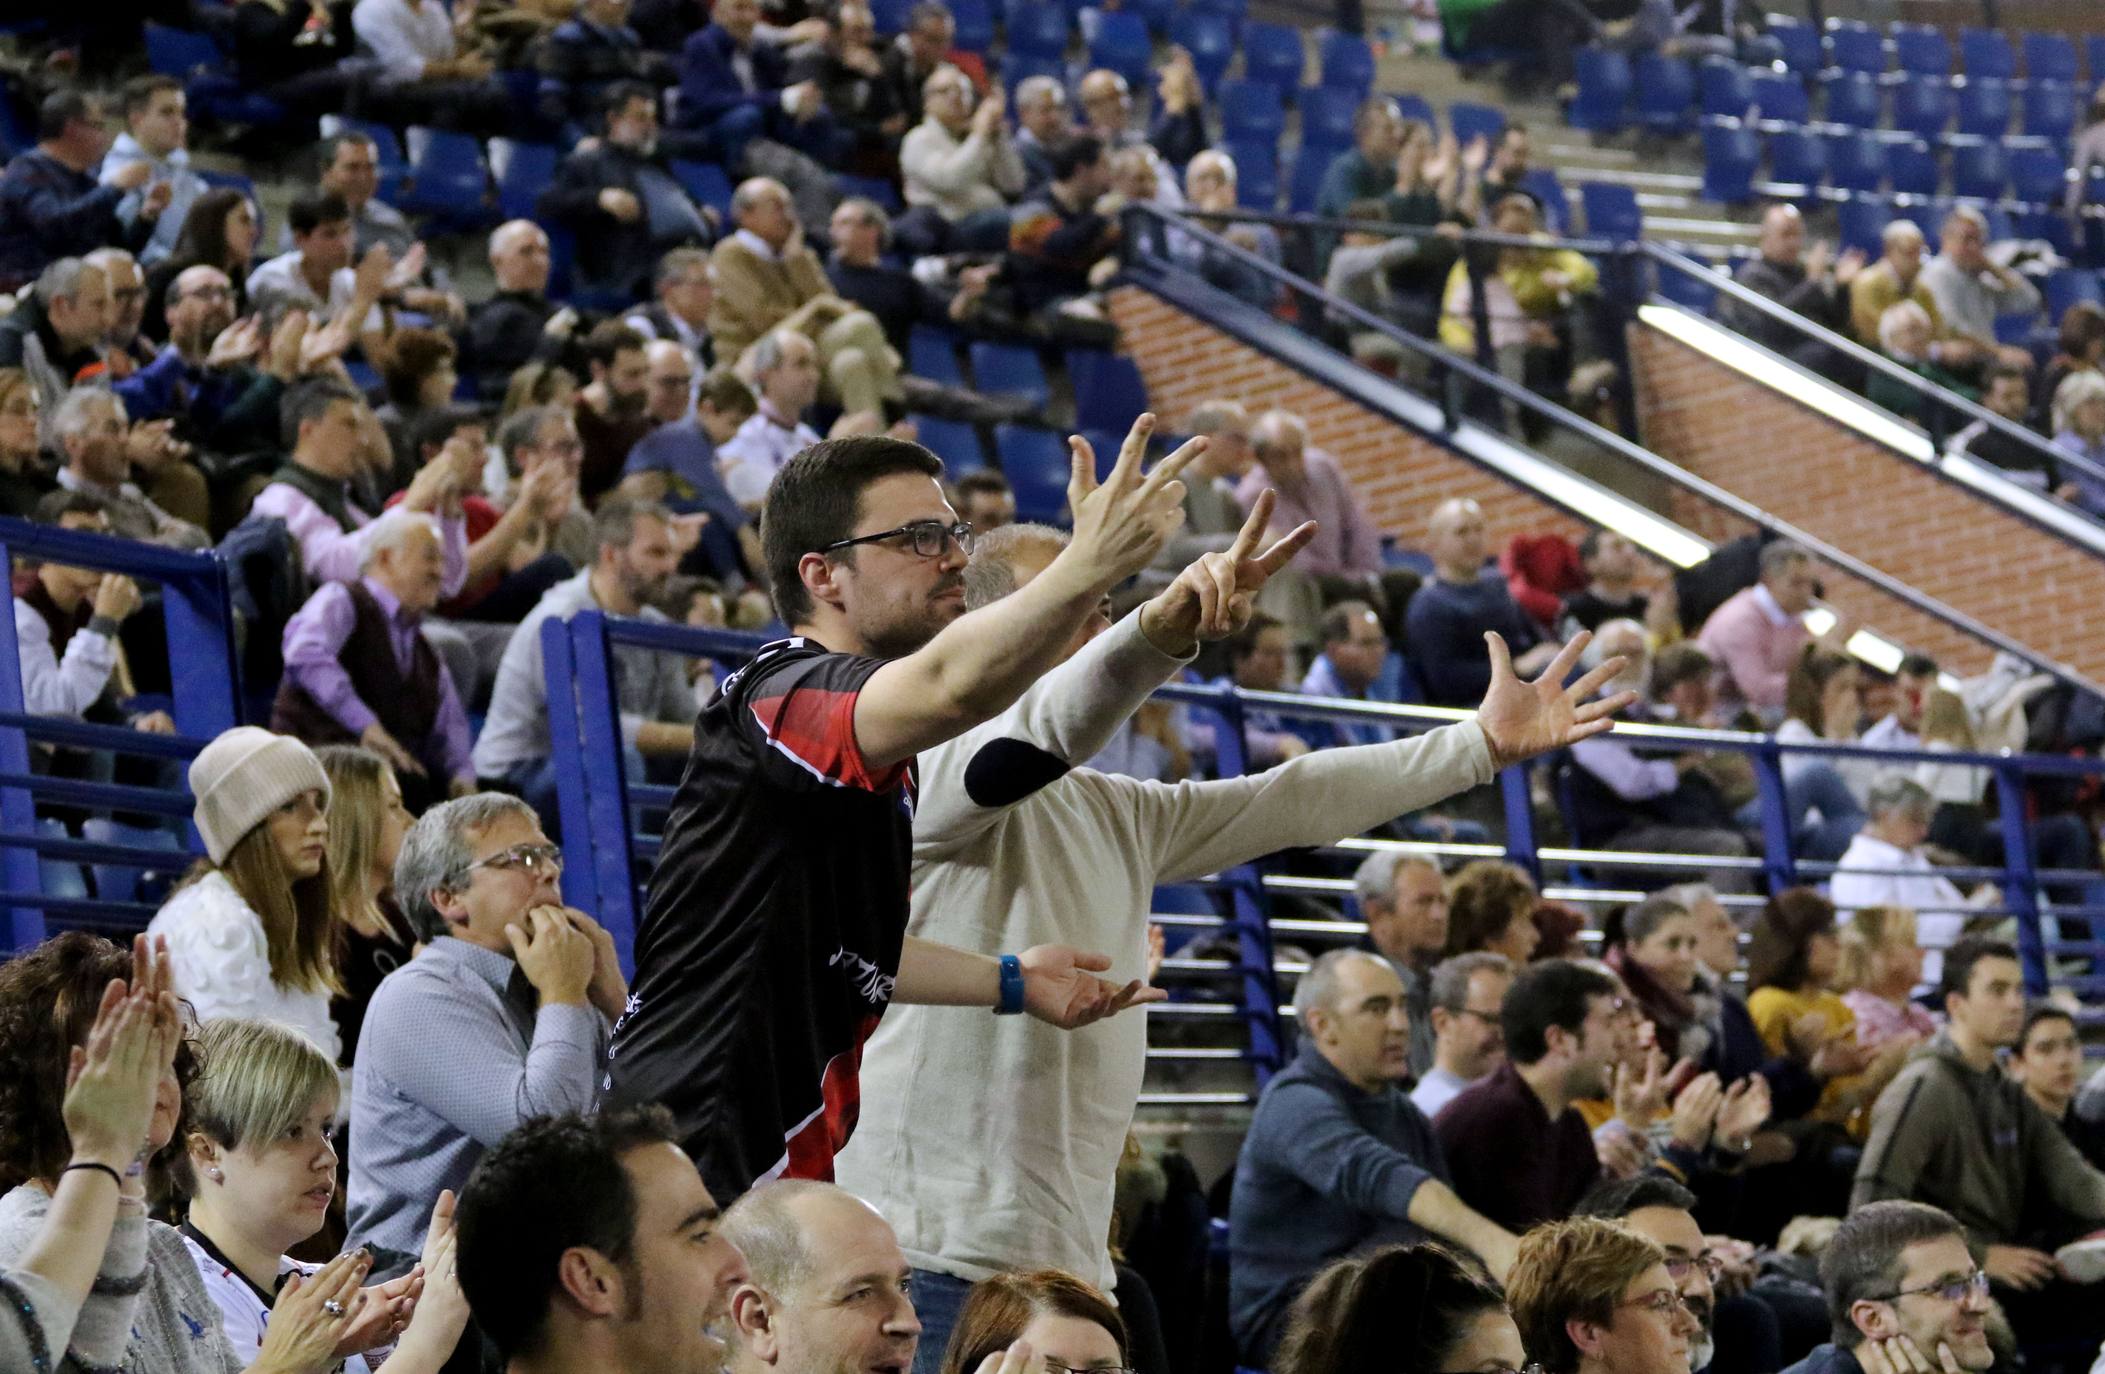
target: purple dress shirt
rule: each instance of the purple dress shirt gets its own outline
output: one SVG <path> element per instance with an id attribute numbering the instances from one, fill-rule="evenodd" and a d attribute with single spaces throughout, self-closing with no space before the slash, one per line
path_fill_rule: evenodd
<path id="1" fill-rule="evenodd" d="M 1277 492 L 1270 530 L 1277 536 L 1308 520 L 1317 521 L 1318 529 L 1308 546 L 1296 557 L 1296 566 L 1313 575 L 1361 578 L 1377 577 L 1384 569 L 1379 533 L 1364 511 L 1336 459 L 1324 451 L 1310 446 L 1304 453 L 1305 476 L 1296 489 L 1274 482 L 1261 465 L 1254 466 L 1237 487 L 1236 496 L 1246 512 L 1268 486 Z"/>
<path id="2" fill-rule="evenodd" d="M 347 507 L 358 530 L 348 533 L 307 494 L 284 482 L 272 482 L 257 495 L 251 507 L 252 513 L 280 519 L 300 546 L 305 569 L 316 582 L 347 582 L 360 579 L 366 543 L 374 528 L 374 518 L 354 505 Z M 464 516 L 435 515 L 440 533 L 443 561 L 442 601 L 458 594 L 466 582 L 468 543 Z"/>
<path id="3" fill-rule="evenodd" d="M 355 626 L 357 612 L 347 588 L 334 582 L 320 588 L 286 624 L 283 640 L 285 669 L 312 700 L 356 737 L 376 721 L 376 714 L 359 698 L 339 656 Z M 442 754 L 447 780 L 474 779 L 469 724 L 449 673 L 440 662 L 440 701 L 430 734 Z M 395 595 L 369 577 L 361 582 L 385 614 L 397 665 L 405 674 L 410 670 L 422 616 L 404 613 Z M 417 754 L 420 741 L 402 740 L 404 747 Z"/>

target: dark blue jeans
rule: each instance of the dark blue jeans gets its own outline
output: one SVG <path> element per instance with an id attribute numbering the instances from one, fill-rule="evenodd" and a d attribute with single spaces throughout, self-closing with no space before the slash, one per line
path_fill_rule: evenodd
<path id="1" fill-rule="evenodd" d="M 912 1294 L 915 1310 L 922 1328 L 912 1374 L 938 1374 L 964 1301 L 973 1285 L 970 1281 L 951 1274 L 917 1268 L 912 1273 Z"/>

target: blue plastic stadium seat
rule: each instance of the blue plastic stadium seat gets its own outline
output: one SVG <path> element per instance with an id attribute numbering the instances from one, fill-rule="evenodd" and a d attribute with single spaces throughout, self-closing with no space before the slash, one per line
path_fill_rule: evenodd
<path id="1" fill-rule="evenodd" d="M 873 21 L 880 34 L 890 35 L 901 32 L 906 28 L 913 0 L 872 0 Z"/>
<path id="2" fill-rule="evenodd" d="M 1887 69 L 1887 60 L 1883 35 L 1878 29 L 1858 21 L 1830 20 L 1826 34 L 1829 58 L 1834 66 L 1844 71 L 1859 72 L 1877 76 Z"/>
<path id="3" fill-rule="evenodd" d="M 1245 209 L 1267 212 L 1276 209 L 1280 192 L 1278 153 L 1276 142 L 1229 140 L 1226 146 L 1237 167 L 1238 204 Z"/>
<path id="4" fill-rule="evenodd" d="M 1332 145 L 1313 145 L 1304 143 L 1296 152 L 1288 190 L 1289 210 L 1296 214 L 1311 214 L 1315 212 L 1320 196 L 1323 181 L 1330 165 L 1343 149 Z"/>
<path id="5" fill-rule="evenodd" d="M 1031 3 L 1027 0 L 1011 0 L 1006 11 L 1006 43 L 1011 54 L 1018 57 L 1057 61 L 1064 57 L 1070 35 L 1070 21 L 1066 10 L 1058 4 Z"/>
<path id="6" fill-rule="evenodd" d="M 1934 139 L 1941 135 L 1953 119 L 1954 97 L 1949 80 L 1940 77 L 1912 76 L 1895 85 L 1893 101 L 1893 125 L 1895 129 L 1916 134 L 1920 137 Z"/>
<path id="7" fill-rule="evenodd" d="M 1888 167 L 1894 193 L 1923 197 L 1935 197 L 1941 189 L 1941 170 L 1937 156 L 1928 143 L 1911 141 L 1890 144 L 1887 148 Z"/>
<path id="8" fill-rule="evenodd" d="M 1892 27 L 1896 63 L 1901 72 L 1916 75 L 1939 77 L 1948 77 L 1952 71 L 1952 49 L 1941 31 L 1927 25 L 1897 24 Z"/>
<path id="9" fill-rule="evenodd" d="M 1804 128 L 1791 128 L 1770 134 L 1767 143 L 1770 177 L 1773 181 L 1815 189 L 1825 182 L 1826 174 L 1826 146 L 1819 136 Z"/>
<path id="10" fill-rule="evenodd" d="M 1573 128 L 1598 134 L 1613 134 L 1626 127 L 1633 82 L 1629 59 L 1622 53 L 1595 47 L 1585 47 L 1575 52 L 1576 93 L 1566 113 L 1566 123 Z"/>
<path id="11" fill-rule="evenodd" d="M 1958 104 L 1957 127 L 1959 132 L 1984 137 L 2001 137 L 2007 130 L 2011 119 L 2012 103 L 2009 83 L 1995 78 L 1967 78 L 1957 89 Z"/>
<path id="12" fill-rule="evenodd" d="M 522 142 L 501 137 L 491 139 L 488 148 L 490 167 L 496 186 L 499 212 L 507 219 L 531 218 L 536 199 L 552 180 L 562 154 L 554 145 Z"/>
<path id="13" fill-rule="evenodd" d="M 2022 104 L 2022 131 L 2026 136 L 2062 140 L 2070 139 L 2077 122 L 2077 92 L 2071 84 L 2054 80 L 2031 80 L 2026 83 Z"/>
<path id="14" fill-rule="evenodd" d="M 1949 144 L 1951 155 L 1951 180 L 1953 193 L 1960 198 L 1994 200 L 2002 198 L 2009 185 L 2009 172 L 2002 144 L 1997 140 L 1954 138 Z"/>
<path id="15" fill-rule="evenodd" d="M 1647 130 L 1658 135 L 1673 136 L 1692 132 L 1696 121 L 1696 92 L 1693 72 L 1686 60 L 1657 53 L 1648 53 L 1640 56 L 1633 66 L 1637 120 Z"/>
<path id="16" fill-rule="evenodd" d="M 1247 0 L 1186 0 L 1191 8 L 1203 9 L 1219 14 L 1229 19 L 1239 27 L 1247 15 Z"/>
<path id="17" fill-rule="evenodd" d="M 1151 40 L 1145 21 L 1138 15 L 1126 10 L 1100 11 L 1095 35 L 1089 46 L 1090 62 L 1097 67 L 1110 69 L 1123 75 L 1136 87 L 1144 86 L 1149 82 L 1152 53 Z"/>
<path id="18" fill-rule="evenodd" d="M 1302 141 L 1332 148 L 1351 147 L 1354 142 L 1354 119 L 1362 94 L 1339 86 L 1325 85 L 1303 89 L 1298 100 Z"/>
<path id="19" fill-rule="evenodd" d="M 192 856 L 182 849 L 179 839 L 167 829 L 123 824 L 107 818 L 93 817 L 82 823 L 82 837 L 88 841 L 164 851 L 169 857 L 159 865 L 145 868 L 112 863 L 95 863 L 90 866 L 96 898 L 103 901 L 158 901 L 168 885 L 192 862 Z"/>
<path id="20" fill-rule="evenodd" d="M 409 171 L 401 143 L 392 127 L 376 122 L 331 114 L 320 117 L 319 130 L 324 138 L 340 132 L 357 132 L 369 139 L 375 147 L 378 176 L 377 197 L 391 204 L 400 197 L 402 184 Z"/>
<path id="21" fill-rule="evenodd" d="M 2008 80 L 2016 76 L 2016 54 L 2007 35 L 1999 30 L 1967 26 L 1961 30 L 1960 47 L 1963 69 L 1968 77 L 1985 76 Z"/>
<path id="22" fill-rule="evenodd" d="M 1542 209 L 1543 227 L 1551 233 L 1562 235 L 1566 233 L 1571 223 L 1570 201 L 1553 167 L 1537 166 L 1529 169 L 1523 176 L 1522 186 L 1535 196 Z"/>
<path id="23" fill-rule="evenodd" d="M 1223 83 L 1219 101 L 1223 140 L 1232 143 L 1263 141 L 1275 144 L 1285 130 L 1285 115 L 1280 90 L 1267 82 L 1231 79 Z"/>
<path id="24" fill-rule="evenodd" d="M 1465 144 L 1480 136 L 1495 143 L 1504 133 L 1506 122 L 1504 112 L 1496 107 L 1470 102 L 1457 101 L 1450 104 L 1447 111 L 1449 126 L 1457 140 Z"/>
<path id="25" fill-rule="evenodd" d="M 1392 98 L 1403 118 L 1420 122 L 1437 132 L 1440 121 L 1429 101 L 1425 97 L 1410 93 L 1397 93 Z"/>
<path id="26" fill-rule="evenodd" d="M 1066 490 L 1072 469 L 1069 450 L 1062 437 L 1052 431 L 1013 424 L 998 425 L 995 434 L 1001 469 L 1014 490 L 1019 520 L 1048 523 L 1061 521 L 1066 502 Z"/>
<path id="27" fill-rule="evenodd" d="M 1177 0 L 1130 0 L 1124 7 L 1142 19 L 1151 35 L 1162 36 L 1168 33 L 1177 9 Z"/>
<path id="28" fill-rule="evenodd" d="M 2086 68 L 2092 82 L 2105 82 L 2105 34 L 2093 34 L 2085 37 L 2084 42 Z"/>
<path id="29" fill-rule="evenodd" d="M 1305 59 L 1301 36 L 1298 30 L 1276 23 L 1253 21 L 1244 26 L 1242 41 L 1245 80 L 1272 85 L 1284 100 L 1301 85 Z"/>
<path id="30" fill-rule="evenodd" d="M 949 0 L 955 27 L 954 46 L 965 52 L 984 55 L 993 48 L 995 37 L 995 15 L 989 0 Z"/>
<path id="31" fill-rule="evenodd" d="M 2072 258 L 2075 253 L 2074 238 L 2068 217 L 2062 209 L 2057 207 L 2052 209 L 2020 211 L 2012 216 L 2014 236 L 2018 238 L 2040 240 L 2047 243 L 2064 258 Z"/>
<path id="32" fill-rule="evenodd" d="M 874 201 L 889 214 L 896 215 L 904 211 L 905 205 L 897 184 L 890 179 L 858 176 L 837 173 L 834 178 L 836 188 L 843 197 L 860 197 Z"/>
<path id="33" fill-rule="evenodd" d="M 1025 81 L 1034 76 L 1045 76 L 1066 90 L 1068 74 L 1063 60 L 1038 56 L 1021 56 L 1012 51 L 1001 61 L 1001 77 L 1013 109 L 1017 89 Z"/>
<path id="34" fill-rule="evenodd" d="M 2033 145 L 2011 147 L 2008 159 L 2014 193 L 2021 202 L 2060 204 L 2065 194 L 2066 180 L 2066 165 L 2060 154 L 2052 148 Z"/>
<path id="35" fill-rule="evenodd" d="M 2029 31 L 2022 35 L 2021 42 L 2026 78 L 2031 81 L 2047 80 L 2074 83 L 2079 77 L 2075 45 L 2068 36 L 2057 33 Z"/>
<path id="36" fill-rule="evenodd" d="M 1658 292 L 1665 298 L 1698 314 L 1708 315 L 1715 303 L 1716 291 L 1709 281 L 1695 275 L 1669 269 L 1662 265 L 1658 273 Z M 1715 268 L 1718 264 L 1713 263 L 1708 256 L 1698 251 L 1685 250 L 1685 255 L 1701 265 Z"/>
<path id="37" fill-rule="evenodd" d="M 1586 219 L 1586 231 L 1589 236 L 1621 242 L 1634 241 L 1642 238 L 1642 217 L 1633 188 L 1619 184 L 1588 182 L 1579 186 Z"/>
<path id="38" fill-rule="evenodd" d="M 977 391 L 1024 399 L 1042 407 L 1049 403 L 1051 395 L 1050 385 L 1034 348 L 995 341 L 979 340 L 969 345 L 973 387 Z"/>
<path id="39" fill-rule="evenodd" d="M 1805 124 L 1810 118 L 1810 100 L 1804 82 L 1794 74 L 1755 73 L 1752 84 L 1754 102 L 1760 118 L 1792 124 Z"/>
<path id="40" fill-rule="evenodd" d="M 439 219 L 458 229 L 495 225 L 498 213 L 488 196 L 489 175 L 480 144 L 469 134 L 412 125 L 406 132 L 410 161 L 409 179 L 402 191 L 398 209 Z"/>
<path id="41" fill-rule="evenodd" d="M 1066 364 L 1074 392 L 1078 422 L 1083 429 L 1103 429 L 1123 436 L 1149 404 L 1145 383 L 1132 358 L 1100 350 L 1079 348 L 1067 351 Z"/>
<path id="42" fill-rule="evenodd" d="M 1856 130 L 1840 130 L 1827 137 L 1827 161 L 1829 182 L 1837 190 L 1872 192 L 1879 190 L 1886 177 L 1885 147 L 1875 134 Z"/>
<path id="43" fill-rule="evenodd" d="M 1347 89 L 1363 95 L 1372 89 L 1376 69 L 1374 56 L 1365 39 L 1357 35 L 1335 30 L 1323 30 L 1319 36 L 1318 49 L 1322 85 Z"/>
<path id="44" fill-rule="evenodd" d="M 2082 269 L 2068 268 L 2052 272 L 2041 286 L 2048 319 L 2057 322 L 2068 308 L 2080 301 L 2105 306 L 2105 293 L 2095 272 Z"/>
<path id="45" fill-rule="evenodd" d="M 951 332 L 929 324 L 917 323 L 912 326 L 909 336 L 908 367 L 911 374 L 934 382 L 961 388 L 966 385 L 957 352 L 958 338 Z"/>
<path id="46" fill-rule="evenodd" d="M 914 413 L 911 418 L 916 428 L 918 441 L 933 452 L 943 461 L 946 476 L 953 479 L 971 472 L 983 470 L 987 467 L 986 457 L 977 432 L 971 424 Z"/>
<path id="47" fill-rule="evenodd" d="M 186 81 L 196 75 L 225 73 L 228 66 L 226 57 L 207 34 L 147 22 L 144 32 L 146 53 L 150 69 L 156 74 L 175 77 Z"/>
<path id="48" fill-rule="evenodd" d="M 716 164 L 674 159 L 670 162 L 670 169 L 681 185 L 699 205 L 714 206 L 728 221 L 733 187 L 724 169 Z"/>
<path id="49" fill-rule="evenodd" d="M 1215 94 L 1236 52 L 1235 34 L 1231 21 L 1219 13 L 1195 7 L 1187 7 L 1177 13 L 1171 28 L 1173 41 L 1189 53 L 1202 85 L 1209 95 Z"/>
<path id="50" fill-rule="evenodd" d="M 1747 203 L 1753 199 L 1752 181 L 1760 160 L 1759 142 L 1753 130 L 1742 125 L 1739 120 L 1715 119 L 1706 123 L 1702 131 L 1704 161 L 1703 198 L 1712 202 L 1735 205 Z"/>
<path id="51" fill-rule="evenodd" d="M 1818 31 L 1809 22 L 1773 16 L 1768 21 L 1767 36 L 1779 45 L 1784 63 L 1788 70 L 1802 77 L 1812 76 L 1826 66 L 1822 42 Z"/>
<path id="52" fill-rule="evenodd" d="M 1751 69 L 1729 58 L 1713 57 L 1704 61 L 1698 71 L 1701 112 L 1706 118 L 1744 118 L 1755 105 L 1754 74 Z"/>
<path id="53" fill-rule="evenodd" d="M 1882 94 L 1876 79 L 1861 72 L 1838 71 L 1825 74 L 1821 79 L 1824 118 L 1827 122 L 1859 129 L 1877 128 L 1882 121 Z"/>
<path id="54" fill-rule="evenodd" d="M 1876 259 L 1883 252 L 1882 235 L 1893 217 L 1891 208 L 1884 200 L 1869 196 L 1856 196 L 1837 205 L 1838 241 L 1842 249 L 1855 248 Z"/>

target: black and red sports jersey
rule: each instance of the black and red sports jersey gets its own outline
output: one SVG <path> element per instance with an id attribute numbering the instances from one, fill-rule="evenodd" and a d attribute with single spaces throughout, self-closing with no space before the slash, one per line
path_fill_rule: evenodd
<path id="1" fill-rule="evenodd" d="M 914 777 L 910 760 L 875 772 L 863 760 L 852 729 L 857 694 L 883 660 L 837 654 L 801 637 L 768 644 L 700 715 L 692 753 L 672 810 L 636 942 L 636 971 L 626 1011 L 614 1031 L 606 1083 L 611 1104 L 663 1103 L 675 1114 L 685 1146 L 717 1201 L 727 1203 L 760 1181 L 781 1176 L 830 1180 L 833 1156 L 855 1129 L 861 1049 L 891 999 L 907 924 Z"/>

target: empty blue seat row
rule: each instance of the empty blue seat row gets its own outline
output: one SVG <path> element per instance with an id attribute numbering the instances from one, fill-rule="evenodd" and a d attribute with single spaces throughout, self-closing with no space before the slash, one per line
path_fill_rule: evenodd
<path id="1" fill-rule="evenodd" d="M 1829 69 L 1880 76 L 1893 67 L 1907 76 L 1947 77 L 1957 73 L 1971 79 L 2013 80 L 2018 76 L 2021 51 L 2023 74 L 2028 80 L 2079 81 L 2076 46 L 2072 38 L 2059 33 L 2033 32 L 2022 34 L 2021 47 L 2014 47 L 2009 36 L 1996 28 L 1963 27 L 1956 56 L 1945 34 L 1932 26 L 1898 23 L 1886 31 L 1860 21 L 1829 20 L 1824 34 L 1806 21 L 1772 15 L 1766 32 L 1784 66 L 1804 77 Z M 2105 80 L 2105 34 L 2086 37 L 2091 80 Z"/>
<path id="2" fill-rule="evenodd" d="M 1800 127 L 1774 130 L 1766 137 L 1769 180 L 1788 186 L 1842 193 L 1873 193 L 1888 189 L 1905 196 L 1932 197 L 1948 192 L 1961 198 L 1996 201 L 2012 196 L 2020 203 L 2043 207 L 2059 204 L 2066 183 L 2062 155 L 2047 142 L 1956 136 L 1937 143 L 1858 130 L 1819 131 Z M 1705 198 L 1734 205 L 1751 201 L 1764 150 L 1754 128 L 1734 119 L 1708 120 L 1703 131 Z"/>

